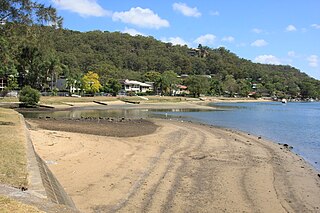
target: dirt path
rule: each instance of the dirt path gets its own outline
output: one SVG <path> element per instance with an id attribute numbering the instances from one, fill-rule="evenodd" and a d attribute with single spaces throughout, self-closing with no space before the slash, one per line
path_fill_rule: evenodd
<path id="1" fill-rule="evenodd" d="M 135 137 L 111 137 L 46 130 L 32 130 L 31 133 L 38 153 L 48 162 L 50 167 L 66 190 L 73 199 L 77 207 L 84 212 L 315 212 L 320 211 L 320 183 L 316 173 L 297 156 L 282 147 L 245 134 L 196 124 L 157 120 L 158 130 L 152 134 Z"/>

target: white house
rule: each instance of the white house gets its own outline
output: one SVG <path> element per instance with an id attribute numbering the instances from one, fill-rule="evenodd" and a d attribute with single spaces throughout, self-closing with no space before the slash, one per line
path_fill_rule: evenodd
<path id="1" fill-rule="evenodd" d="M 126 79 L 119 82 L 122 84 L 122 91 L 125 92 L 143 93 L 148 91 L 152 91 L 153 90 L 152 85 L 145 83 L 144 83 L 137 81 L 130 80 Z"/>

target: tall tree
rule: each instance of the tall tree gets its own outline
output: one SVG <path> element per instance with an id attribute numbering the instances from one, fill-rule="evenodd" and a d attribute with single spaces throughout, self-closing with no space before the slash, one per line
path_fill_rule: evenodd
<path id="1" fill-rule="evenodd" d="M 209 81 L 207 77 L 200 76 L 196 76 L 192 75 L 194 76 L 189 76 L 187 80 L 186 81 L 186 85 L 188 86 L 188 90 L 189 90 L 191 94 L 193 94 L 194 97 L 198 97 L 201 95 L 199 94 L 204 94 L 208 93 L 208 91 L 210 87 Z"/>
<path id="2" fill-rule="evenodd" d="M 161 74 L 159 72 L 153 71 L 151 71 L 144 74 L 144 80 L 148 82 L 153 82 L 153 88 L 154 86 L 153 90 L 155 93 L 156 95 L 158 91 L 159 86 L 160 88 L 161 82 Z"/>
<path id="3" fill-rule="evenodd" d="M 34 30 L 33 25 L 44 25 L 58 27 L 62 27 L 62 18 L 57 15 L 56 9 L 50 6 L 45 6 L 45 5 L 32 0 L 0 0 L 0 40 L 1 48 L 0 55 L 0 77 L 8 79 L 11 76 L 17 77 L 17 70 L 19 73 L 19 79 L 20 87 L 27 84 L 38 89 L 42 89 L 46 81 L 45 71 L 46 67 L 43 61 L 43 54 L 39 50 L 39 46 L 34 44 L 40 43 Z M 49 49 L 47 45 L 43 45 L 42 49 Z"/>
<path id="4" fill-rule="evenodd" d="M 51 6 L 47 7 L 43 4 L 37 3 L 36 1 L 28 0 L 0 0 L 0 22 L 9 22 L 25 24 L 29 25 L 34 24 L 40 24 L 53 25 L 58 27 L 62 27 L 62 18 L 57 15 L 56 9 Z"/>
<path id="5" fill-rule="evenodd" d="M 110 93 L 113 95 L 111 96 L 116 96 L 119 91 L 121 90 L 122 86 L 119 81 L 113 78 L 109 78 L 107 82 L 104 87 L 104 91 L 108 93 Z"/>
<path id="6" fill-rule="evenodd" d="M 231 75 L 227 75 L 225 78 L 224 82 L 223 83 L 223 88 L 224 92 L 230 93 L 228 94 L 231 96 L 232 96 L 237 92 L 239 88 L 237 83 L 233 76 Z"/>
<path id="7" fill-rule="evenodd" d="M 171 95 L 173 90 L 174 89 L 176 84 L 177 84 L 179 80 L 176 73 L 172 71 L 164 71 L 166 72 L 162 73 L 160 83 L 163 94 Z"/>
<path id="8" fill-rule="evenodd" d="M 89 71 L 88 73 L 83 76 L 82 81 L 82 86 L 85 91 L 85 92 L 93 94 L 97 92 L 99 92 L 100 88 L 102 87 L 99 81 L 99 75 L 96 73 Z"/>

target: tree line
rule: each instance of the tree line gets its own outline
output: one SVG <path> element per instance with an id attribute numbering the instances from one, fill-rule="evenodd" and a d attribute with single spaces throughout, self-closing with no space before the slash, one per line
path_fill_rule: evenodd
<path id="1" fill-rule="evenodd" d="M 9 89 L 21 88 L 25 85 L 29 85 L 34 88 L 43 91 L 53 91 L 54 83 L 59 77 L 63 76 L 68 79 L 69 85 L 73 82 L 83 83 L 84 75 L 90 72 L 95 73 L 99 76 L 100 90 L 113 91 L 110 85 L 119 86 L 114 82 L 120 79 L 132 79 L 142 81 L 152 81 L 160 87 L 164 94 L 169 94 L 177 83 L 187 85 L 192 94 L 196 96 L 200 94 L 242 96 L 253 94 L 257 96 L 266 95 L 279 97 L 308 98 L 320 98 L 320 85 L 319 81 L 310 77 L 292 66 L 258 64 L 239 57 L 223 47 L 214 49 L 199 44 L 198 51 L 202 54 L 191 54 L 194 50 L 187 47 L 159 41 L 152 37 L 134 36 L 118 32 L 98 31 L 82 32 L 74 31 L 62 28 L 62 18 L 57 16 L 55 9 L 29 0 L 13 1 L 7 0 L 0 4 L 0 62 L 0 77 L 5 78 Z M 178 75 L 187 74 L 190 78 L 179 83 L 179 79 L 173 78 L 173 74 Z"/>

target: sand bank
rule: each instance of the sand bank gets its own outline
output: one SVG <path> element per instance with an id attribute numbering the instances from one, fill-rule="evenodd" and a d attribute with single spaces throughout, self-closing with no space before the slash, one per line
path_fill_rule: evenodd
<path id="1" fill-rule="evenodd" d="M 97 107 L 102 106 L 113 109 L 116 108 L 124 108 L 137 109 L 143 108 L 154 109 L 152 108 L 161 109 L 177 109 L 175 108 L 184 109 L 212 109 L 212 107 L 208 106 L 208 103 L 233 102 L 270 102 L 270 100 L 259 98 L 261 99 L 243 98 L 235 98 L 213 97 L 202 97 L 201 99 L 197 98 L 187 98 L 183 97 L 179 98 L 175 97 L 163 97 L 163 99 L 159 96 L 149 96 L 148 100 L 144 99 L 140 99 L 136 97 L 128 97 L 131 98 L 135 98 L 134 101 L 137 101 L 141 104 L 134 104 L 125 102 L 115 98 L 111 100 L 107 98 L 99 97 L 93 97 L 89 100 L 82 100 L 80 101 L 76 99 L 73 103 L 71 98 L 66 97 L 57 97 L 57 99 L 61 100 L 57 103 L 52 103 L 44 101 L 42 104 L 51 108 L 51 107 L 57 110 L 65 110 L 77 108 L 90 107 Z M 62 100 L 65 98 L 65 101 Z M 95 98 L 97 99 L 95 102 Z"/>
<path id="2" fill-rule="evenodd" d="M 80 133 L 46 130 L 39 128 L 33 123 L 34 127 L 30 130 L 36 150 L 48 163 L 53 172 L 80 210 L 84 212 L 233 212 L 320 212 L 320 180 L 315 171 L 298 156 L 281 146 L 247 134 L 212 127 L 204 125 L 165 120 L 152 120 L 157 127 L 154 131 L 147 134 L 133 137 L 114 137 Z M 124 132 L 136 124 L 128 124 L 122 128 Z"/>

